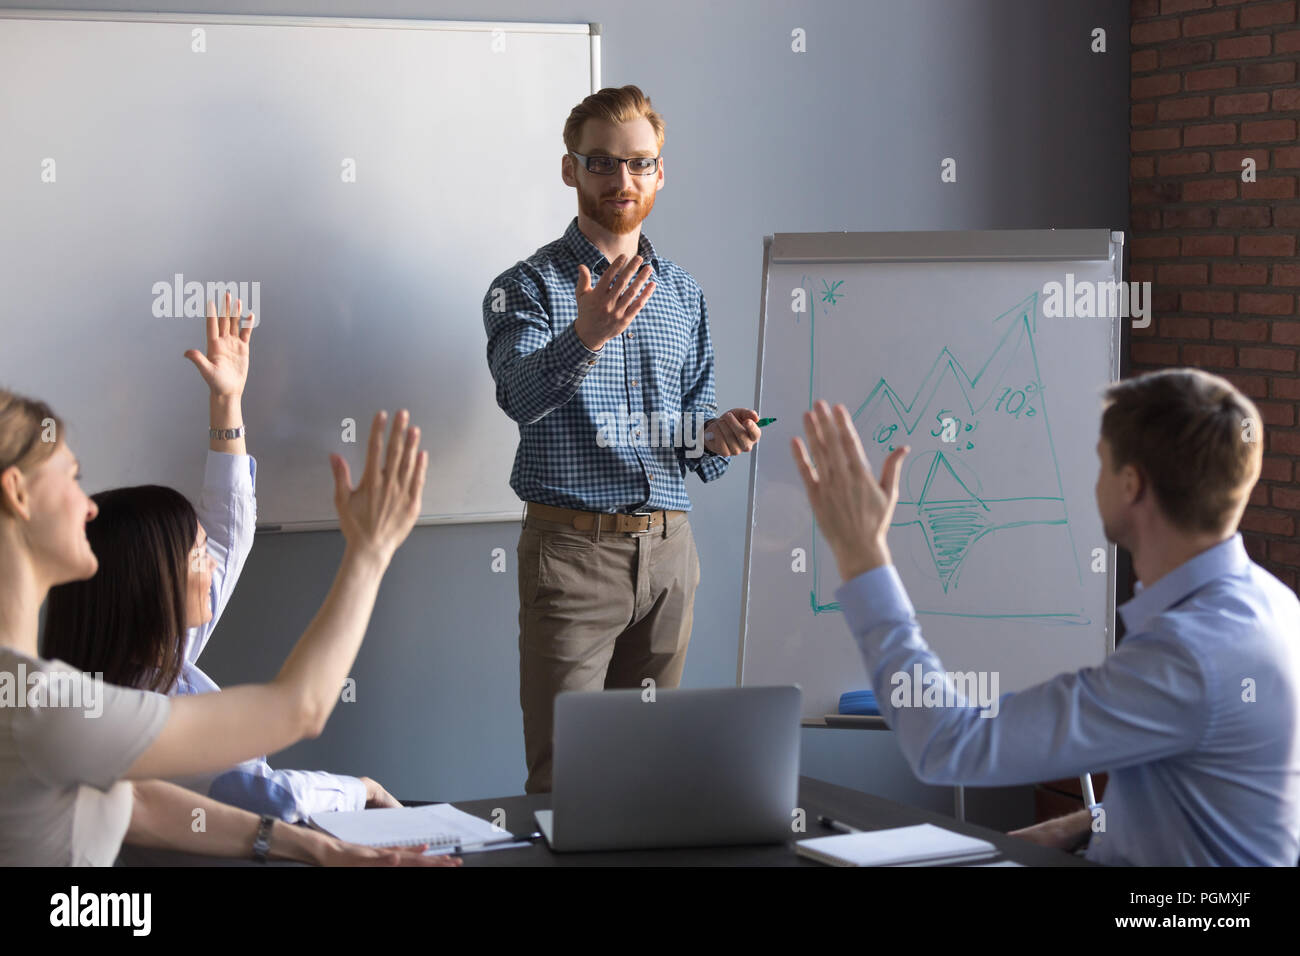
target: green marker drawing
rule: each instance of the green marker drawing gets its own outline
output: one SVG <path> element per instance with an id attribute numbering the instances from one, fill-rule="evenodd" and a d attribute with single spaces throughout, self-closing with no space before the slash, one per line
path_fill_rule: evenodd
<path id="1" fill-rule="evenodd" d="M 757 421 L 758 427 L 762 428 L 769 424 L 776 422 L 778 420 L 774 417 L 768 417 L 766 418 L 762 418 Z"/>
<path id="2" fill-rule="evenodd" d="M 1040 459 L 1051 462 L 1055 483 L 1042 488 L 1043 494 L 999 497 L 985 491 L 971 465 L 953 467 L 961 444 L 956 441 L 931 453 L 916 500 L 900 500 L 890 527 L 915 526 L 927 547 L 918 556 L 918 563 L 928 554 L 935 582 L 946 596 L 957 589 L 962 568 L 976 541 L 1000 531 L 1035 525 L 1063 528 L 1080 586 L 1082 578 L 1046 404 L 1036 345 L 1037 292 L 992 320 L 989 357 L 971 374 L 945 343 L 908 402 L 907 392 L 897 393 L 883 374 L 850 417 L 868 428 L 872 447 L 888 446 L 890 450 L 927 423 L 942 386 L 948 383 L 963 399 L 969 417 L 1001 415 L 1025 423 L 1026 443 Z M 994 609 L 962 611 L 919 605 L 915 613 L 995 620 L 1031 620 L 1082 627 L 1092 623 L 1083 609 L 1048 605 L 1040 610 L 1019 613 Z M 839 602 L 827 601 L 820 579 L 826 560 L 820 552 L 813 520 L 811 608 L 814 614 L 841 610 Z M 810 295 L 808 408 L 812 409 L 820 355 L 817 348 L 817 297 Z M 962 422 L 951 410 L 941 409 L 934 419 L 943 425 L 945 414 L 971 434 L 961 454 L 975 451 L 974 433 L 979 422 Z M 823 293 L 820 303 L 836 304 Z M 811 277 L 805 274 L 800 281 L 812 286 Z M 844 295 L 838 287 L 829 290 L 836 296 Z M 926 429 L 936 439 L 944 433 Z M 1010 323 L 998 329 L 998 322 L 1009 319 Z M 962 434 L 954 427 L 952 439 Z"/>

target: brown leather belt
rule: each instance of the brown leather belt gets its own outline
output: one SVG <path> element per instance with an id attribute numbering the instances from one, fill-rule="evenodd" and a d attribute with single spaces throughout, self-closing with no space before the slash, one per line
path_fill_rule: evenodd
<path id="1" fill-rule="evenodd" d="M 662 528 L 666 517 L 670 518 L 685 515 L 685 511 L 672 510 L 666 511 L 640 512 L 631 514 L 594 512 L 562 508 L 529 501 L 526 504 L 526 516 L 570 524 L 578 531 L 590 531 L 594 529 L 596 519 L 600 520 L 600 531 L 635 534 Z"/>

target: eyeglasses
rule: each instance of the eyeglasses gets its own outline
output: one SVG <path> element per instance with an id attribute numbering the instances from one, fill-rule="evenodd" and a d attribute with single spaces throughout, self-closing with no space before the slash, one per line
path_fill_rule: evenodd
<path id="1" fill-rule="evenodd" d="M 639 157 L 621 158 L 603 155 L 595 156 L 587 156 L 570 151 L 571 155 L 582 162 L 589 172 L 600 175 L 614 175 L 617 171 L 620 164 L 626 163 L 630 174 L 640 176 L 651 175 L 658 171 L 660 157 Z"/>

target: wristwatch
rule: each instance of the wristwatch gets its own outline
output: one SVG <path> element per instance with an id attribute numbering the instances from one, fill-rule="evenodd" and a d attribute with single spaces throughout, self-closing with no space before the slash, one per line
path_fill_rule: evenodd
<path id="1" fill-rule="evenodd" d="M 270 846 L 270 834 L 276 818 L 270 815 L 261 815 L 258 829 L 253 846 L 253 855 L 255 860 L 260 863 L 267 863 Z"/>
<path id="2" fill-rule="evenodd" d="M 209 433 L 210 440 L 232 440 L 244 437 L 246 434 L 246 427 L 241 425 L 237 428 L 229 429 L 222 429 L 210 428 Z"/>

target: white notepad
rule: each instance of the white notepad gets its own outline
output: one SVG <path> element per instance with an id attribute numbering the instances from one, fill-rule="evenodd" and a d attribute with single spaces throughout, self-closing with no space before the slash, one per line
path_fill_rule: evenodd
<path id="1" fill-rule="evenodd" d="M 930 865 L 983 859 L 997 854 L 997 848 L 989 841 L 962 835 L 928 823 L 913 826 L 814 838 L 797 841 L 796 850 L 800 854 L 830 865 L 845 866 Z"/>
<path id="2" fill-rule="evenodd" d="M 334 811 L 310 815 L 309 822 L 319 829 L 348 842 L 369 846 L 410 846 L 428 843 L 431 847 L 452 847 L 510 841 L 514 839 L 511 833 L 496 827 L 484 820 L 445 803 L 414 807 L 367 809 L 356 811 Z"/>

